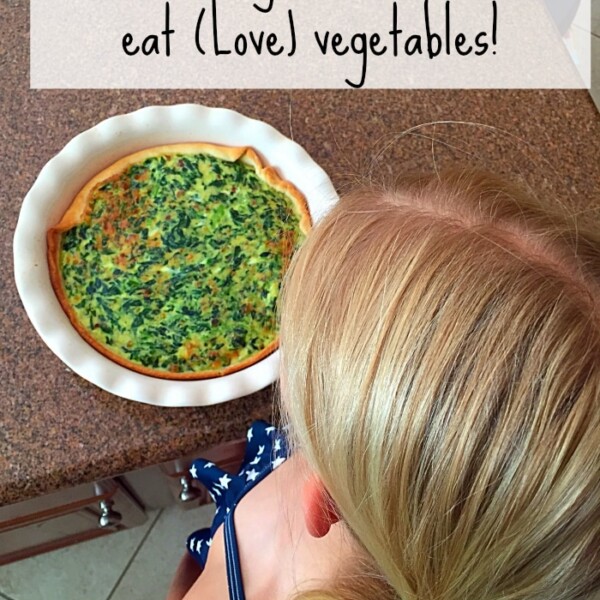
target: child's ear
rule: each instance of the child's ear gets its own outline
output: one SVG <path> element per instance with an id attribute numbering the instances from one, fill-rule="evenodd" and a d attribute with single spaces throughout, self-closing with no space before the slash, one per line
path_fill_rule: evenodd
<path id="1" fill-rule="evenodd" d="M 308 532 L 314 537 L 319 538 L 324 536 L 328 533 L 331 526 L 339 521 L 339 517 L 334 502 L 331 498 L 318 477 L 312 474 L 306 481 L 303 486 L 302 495 L 302 504 L 305 522 Z"/>

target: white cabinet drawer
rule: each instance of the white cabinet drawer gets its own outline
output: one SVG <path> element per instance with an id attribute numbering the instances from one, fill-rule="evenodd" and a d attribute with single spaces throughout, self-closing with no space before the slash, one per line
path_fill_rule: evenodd
<path id="1" fill-rule="evenodd" d="M 0 565 L 40 553 L 138 525 L 146 520 L 146 513 L 137 500 L 116 480 L 111 479 L 93 484 L 87 484 L 19 503 L 0 508 Z"/>

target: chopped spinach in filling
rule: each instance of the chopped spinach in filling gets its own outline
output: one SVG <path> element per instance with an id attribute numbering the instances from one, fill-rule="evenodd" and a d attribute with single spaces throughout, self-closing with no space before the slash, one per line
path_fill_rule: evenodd
<path id="1" fill-rule="evenodd" d="M 143 367 L 175 373 L 196 373 L 240 363 L 277 339 L 275 312 L 281 278 L 294 249 L 300 244 L 304 236 L 299 227 L 300 215 L 291 198 L 260 180 L 254 168 L 241 162 L 229 162 L 204 154 L 170 154 L 147 158 L 95 187 L 84 222 L 63 233 L 59 258 L 64 290 L 79 322 L 97 342 L 125 359 Z"/>

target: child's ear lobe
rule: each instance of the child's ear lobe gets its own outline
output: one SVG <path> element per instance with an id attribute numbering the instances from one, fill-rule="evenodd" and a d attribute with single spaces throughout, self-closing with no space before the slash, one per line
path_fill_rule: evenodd
<path id="1" fill-rule="evenodd" d="M 328 533 L 331 526 L 339 521 L 339 517 L 334 502 L 331 498 L 320 480 L 317 476 L 312 475 L 304 484 L 302 492 L 302 503 L 305 522 L 308 532 L 314 537 L 319 538 L 324 536 Z"/>

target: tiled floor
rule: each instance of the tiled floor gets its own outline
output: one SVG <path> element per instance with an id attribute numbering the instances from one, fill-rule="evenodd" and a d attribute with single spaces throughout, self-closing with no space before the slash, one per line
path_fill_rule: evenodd
<path id="1" fill-rule="evenodd" d="M 0 600 L 164 600 L 169 584 L 184 550 L 187 535 L 196 529 L 209 525 L 214 514 L 214 507 L 210 505 L 185 511 L 176 506 L 152 512 L 144 525 L 77 545 L 0 567 Z"/>

